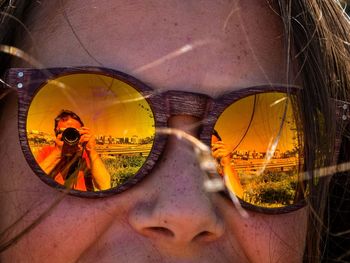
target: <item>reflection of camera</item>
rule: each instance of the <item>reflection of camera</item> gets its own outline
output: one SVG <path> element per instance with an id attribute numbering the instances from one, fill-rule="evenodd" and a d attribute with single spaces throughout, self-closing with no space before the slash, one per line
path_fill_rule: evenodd
<path id="1" fill-rule="evenodd" d="M 80 134 L 78 130 L 70 127 L 65 129 L 62 134 L 62 141 L 66 144 L 70 146 L 74 146 L 78 144 L 80 139 Z"/>

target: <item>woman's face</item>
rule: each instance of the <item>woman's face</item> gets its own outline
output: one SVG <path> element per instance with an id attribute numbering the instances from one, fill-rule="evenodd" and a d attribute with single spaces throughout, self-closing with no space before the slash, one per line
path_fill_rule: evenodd
<path id="1" fill-rule="evenodd" d="M 19 40 L 18 46 L 35 56 L 45 67 L 66 66 L 99 65 L 125 72 L 136 77 L 157 90 L 183 90 L 216 96 L 225 92 L 268 83 L 286 83 L 285 73 L 286 63 L 282 46 L 283 37 L 279 18 L 264 1 L 155 1 L 127 1 L 85 0 L 83 6 L 81 1 L 66 0 L 64 4 L 64 13 L 59 1 L 42 1 L 42 6 L 34 9 L 28 19 L 28 25 L 32 35 Z M 36 227 L 1 256 L 3 261 L 20 262 L 76 262 L 293 262 L 301 262 L 305 243 L 306 225 L 306 208 L 288 214 L 272 215 L 250 212 L 248 218 L 242 218 L 230 201 L 216 193 L 209 193 L 203 190 L 203 178 L 194 154 L 181 140 L 170 137 L 165 150 L 151 173 L 141 182 L 132 188 L 116 196 L 100 199 L 86 199 L 68 196 Z M 21 216 L 25 215 L 12 234 L 16 234 L 49 207 L 58 195 L 58 191 L 47 186 L 30 169 L 24 158 L 19 144 L 17 128 L 17 106 L 15 96 L 9 96 L 4 106 L 0 126 L 0 158 L 1 230 L 10 225 Z M 169 125 L 181 129 L 199 120 L 191 117 L 175 116 L 170 118 Z M 191 135 L 197 135 L 197 130 L 190 130 Z M 32 52 L 34 46 L 37 53 Z"/>

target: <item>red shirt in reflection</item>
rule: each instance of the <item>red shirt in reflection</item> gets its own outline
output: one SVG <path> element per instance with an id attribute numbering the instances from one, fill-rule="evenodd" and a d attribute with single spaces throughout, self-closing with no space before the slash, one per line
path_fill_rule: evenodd
<path id="1" fill-rule="evenodd" d="M 84 170 L 82 169 L 78 172 L 78 176 L 76 181 L 73 185 L 72 187 L 74 190 L 87 191 L 85 180 L 85 174 L 87 171 L 91 171 L 91 164 L 86 152 L 84 150 L 83 157 L 83 158 L 85 165 L 82 166 L 88 168 Z M 36 161 L 39 163 L 46 159 L 52 152 L 55 148 L 55 146 L 46 146 L 42 148 L 41 148 L 36 157 Z M 66 175 L 63 175 L 60 171 L 53 177 L 56 182 L 62 185 L 64 185 Z M 64 166 L 61 162 L 57 165 L 61 165 L 62 167 L 61 171 L 63 170 Z"/>

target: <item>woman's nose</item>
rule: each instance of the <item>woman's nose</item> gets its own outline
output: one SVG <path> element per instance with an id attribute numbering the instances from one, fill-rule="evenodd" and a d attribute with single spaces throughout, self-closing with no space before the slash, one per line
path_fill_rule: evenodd
<path id="1" fill-rule="evenodd" d="M 155 168 L 142 185 L 143 191 L 147 191 L 145 199 L 140 201 L 135 207 L 130 214 L 130 224 L 141 234 L 147 237 L 152 238 L 159 242 L 163 241 L 167 244 L 175 243 L 184 245 L 193 242 L 200 241 L 208 242 L 213 241 L 221 237 L 224 231 L 223 221 L 213 202 L 212 197 L 203 188 L 203 181 L 204 177 L 203 173 L 200 169 L 192 148 L 189 144 L 176 138 L 175 136 L 170 136 L 165 150 L 161 158 Z M 185 116 L 177 116 L 171 118 L 169 125 L 174 128 L 181 129 L 195 124 L 196 119 Z M 196 129 L 193 129 L 188 132 L 195 136 Z"/>

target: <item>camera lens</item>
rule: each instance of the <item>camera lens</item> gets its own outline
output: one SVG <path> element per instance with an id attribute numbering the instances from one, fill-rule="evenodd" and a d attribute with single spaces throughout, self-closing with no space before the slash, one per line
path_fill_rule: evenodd
<path id="1" fill-rule="evenodd" d="M 74 146 L 78 144 L 79 143 L 80 135 L 79 131 L 77 129 L 73 128 L 67 128 L 63 131 L 62 136 L 62 141 L 65 143 L 70 146 Z"/>

